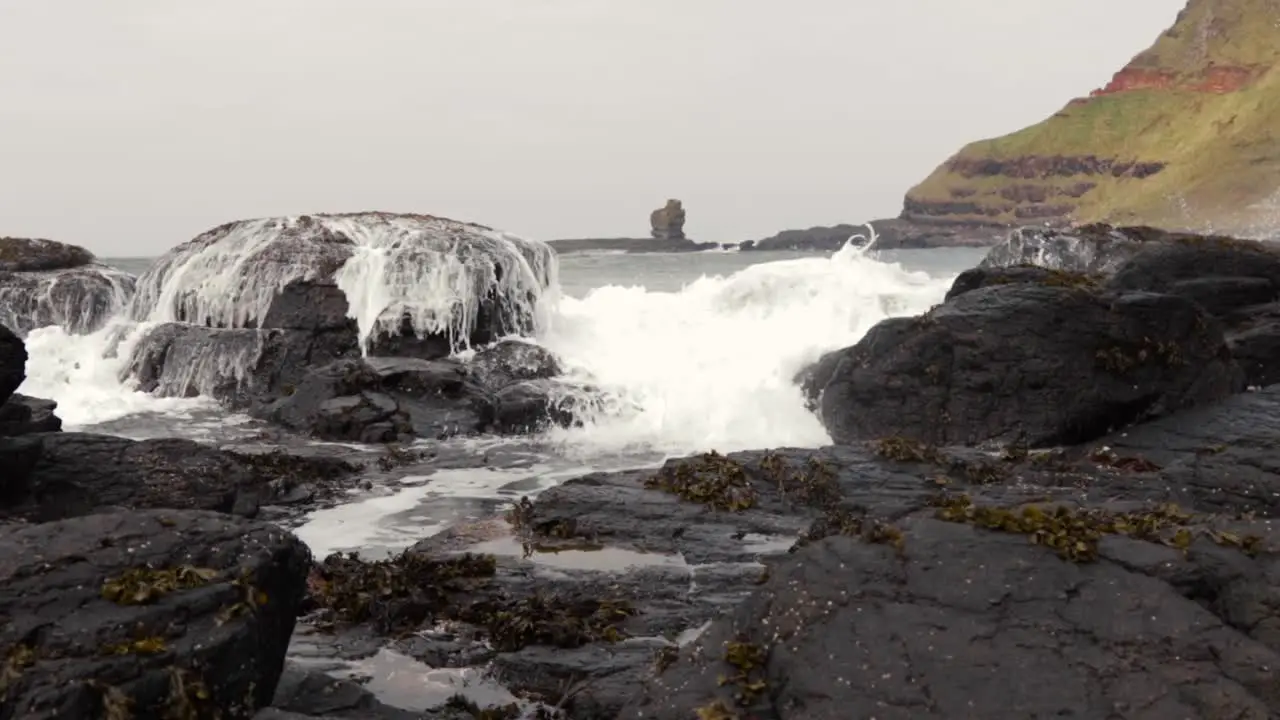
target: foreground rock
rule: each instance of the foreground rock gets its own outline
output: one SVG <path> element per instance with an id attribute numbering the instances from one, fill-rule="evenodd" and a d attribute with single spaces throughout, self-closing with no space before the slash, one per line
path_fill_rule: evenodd
<path id="1" fill-rule="evenodd" d="M 1280 640 L 1270 629 L 1280 496 L 1280 472 L 1266 458 L 1280 440 L 1280 389 L 1268 389 L 1165 417 L 1091 444 L 1052 452 L 993 453 L 892 439 L 812 450 L 787 449 L 674 459 L 658 470 L 594 474 L 556 486 L 511 511 L 509 534 L 495 536 L 493 528 L 459 526 L 386 563 L 364 563 L 336 556 L 322 564 L 312 582 L 316 621 L 333 633 L 333 652 L 371 653 L 378 635 L 390 635 L 392 649 L 438 667 L 490 664 L 500 680 L 519 694 L 561 706 L 572 719 L 706 717 L 964 717 L 970 700 L 982 718 L 1145 716 L 1136 709 L 1151 707 L 1155 717 L 1268 717 L 1280 709 L 1268 677 Z M 1095 686 L 1098 668 L 1118 681 Z M 443 619 L 457 624 L 413 635 Z M 1021 678 L 1017 692 L 1006 689 L 1011 672 Z"/>
<path id="2" fill-rule="evenodd" d="M 303 543 L 278 528 L 208 513 L 175 510 L 96 515 L 71 521 L 31 526 L 0 526 L 0 612 L 8 621 L 0 627 L 0 657 L 7 658 L 0 685 L 4 700 L 0 715 L 7 718 L 116 718 L 203 717 L 248 718 L 272 699 L 303 592 L 311 555 Z"/>
<path id="3" fill-rule="evenodd" d="M 57 325 L 74 334 L 89 333 L 102 327 L 108 319 L 123 311 L 128 304 L 134 290 L 135 278 L 131 275 L 97 263 L 92 253 L 82 248 L 46 240 L 0 238 L 0 322 L 23 336 L 37 328 Z"/>
<path id="4" fill-rule="evenodd" d="M 845 495 L 787 559 L 772 562 L 765 584 L 645 680 L 644 690 L 616 717 L 661 720 L 692 717 L 877 718 L 1030 717 L 1268 718 L 1280 711 L 1269 668 L 1280 656 L 1280 638 L 1274 631 L 1275 564 L 1277 555 L 1280 473 L 1264 457 L 1280 438 L 1280 390 L 1270 389 L 1157 420 L 1092 446 L 1062 452 L 992 455 L 887 439 L 871 445 L 872 458 L 852 448 L 824 449 L 822 460 L 837 469 Z M 751 454 L 734 455 L 752 470 Z"/>
<path id="5" fill-rule="evenodd" d="M 253 518 L 263 505 L 305 505 L 336 493 L 363 468 L 336 457 L 310 456 L 282 451 L 251 454 L 232 453 L 188 440 L 172 438 L 137 441 L 121 437 L 68 432 L 34 434 L 8 441 L 14 457 L 32 458 L 26 472 L 15 472 L 3 480 L 7 500 L 0 502 L 0 518 L 7 516 L 43 522 L 114 510 L 164 508 L 208 510 Z"/>

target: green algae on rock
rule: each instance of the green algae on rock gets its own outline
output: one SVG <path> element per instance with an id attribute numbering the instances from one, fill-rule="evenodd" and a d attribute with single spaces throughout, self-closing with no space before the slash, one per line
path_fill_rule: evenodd
<path id="1" fill-rule="evenodd" d="M 1046 508 L 1035 505 L 1012 508 L 976 504 L 967 494 L 939 496 L 935 501 L 937 520 L 968 524 L 984 529 L 1026 535 L 1032 543 L 1054 549 L 1065 560 L 1073 562 L 1091 562 L 1098 559 L 1098 542 L 1104 535 L 1121 535 L 1158 543 L 1184 550 L 1190 546 L 1198 534 L 1203 534 L 1220 545 L 1236 547 L 1250 556 L 1261 551 L 1261 537 L 1195 527 L 1206 521 L 1173 504 L 1166 503 L 1144 511 L 1114 512 L 1098 508 L 1073 508 L 1062 505 Z"/>
<path id="2" fill-rule="evenodd" d="M 217 578 L 220 573 L 216 570 L 185 565 L 174 568 L 130 568 L 120 575 L 104 581 L 101 592 L 103 598 L 121 605 L 140 605 L 149 604 L 170 593 L 204 586 Z"/>

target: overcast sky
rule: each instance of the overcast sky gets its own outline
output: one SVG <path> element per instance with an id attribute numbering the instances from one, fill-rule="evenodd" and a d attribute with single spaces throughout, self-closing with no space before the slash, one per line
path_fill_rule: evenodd
<path id="1" fill-rule="evenodd" d="M 793 0 L 101 0 L 0 0 L 0 235 L 43 236 L 87 246 L 102 256 L 153 255 L 227 220 L 267 215 L 375 209 L 424 212 L 480 222 L 539 238 L 647 235 L 649 211 L 671 196 L 685 200 L 688 234 L 702 240 L 738 241 L 790 228 L 897 215 L 903 192 L 968 140 L 1005 133 L 1055 112 L 1070 98 L 1100 85 L 1171 23 L 1183 0 Z"/>

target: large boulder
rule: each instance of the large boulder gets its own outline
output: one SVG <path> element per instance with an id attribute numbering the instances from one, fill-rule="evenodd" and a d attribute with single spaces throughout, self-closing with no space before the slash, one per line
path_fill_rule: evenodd
<path id="1" fill-rule="evenodd" d="M 686 237 L 683 229 L 685 221 L 686 214 L 681 201 L 677 199 L 669 199 L 663 207 L 652 211 L 650 218 L 652 238 L 663 240 L 683 239 Z"/>
<path id="2" fill-rule="evenodd" d="M 1028 276 L 1028 265 L 1071 273 L 1088 273 L 1109 289 L 1124 291 L 1147 291 L 1181 296 L 1197 303 L 1223 322 L 1226 341 L 1245 371 L 1248 384 L 1262 386 L 1280 381 L 1280 328 L 1275 321 L 1280 303 L 1280 246 L 1272 243 L 1187 233 L 1168 232 L 1148 227 L 1114 227 L 1107 225 L 1090 225 L 1062 230 L 1025 228 L 1012 232 L 1005 242 L 993 248 L 977 269 L 963 274 L 951 292 L 999 282 L 1020 282 Z"/>
<path id="3" fill-rule="evenodd" d="M 135 278 L 130 274 L 97 263 L 93 255 L 83 248 L 47 240 L 0 238 L 0 323 L 24 336 L 32 330 L 48 326 L 60 326 L 72 333 L 83 334 L 95 331 L 127 307 L 134 290 Z"/>
<path id="4" fill-rule="evenodd" d="M 1000 284 L 966 292 L 919 317 L 890 319 L 877 325 L 857 344 L 824 357 L 811 372 L 807 390 L 836 442 L 898 435 L 928 442 L 960 444 L 1021 440 L 1036 446 L 1085 442 L 1118 427 L 1226 396 L 1243 388 L 1243 377 L 1225 345 L 1219 323 L 1194 302 L 1170 294 L 1102 292 L 1087 278 L 1079 276 L 1075 287 L 1060 282 Z"/>
<path id="5" fill-rule="evenodd" d="M 381 355 L 380 343 L 400 346 L 410 337 L 423 341 L 414 348 L 432 359 L 472 345 L 482 345 L 512 333 L 529 333 L 538 325 L 539 300 L 555 278 L 555 258 L 550 246 L 478 225 L 429 216 L 369 212 L 344 215 L 314 215 L 233 222 L 209 231 L 163 255 L 139 281 L 132 313 L 137 320 L 174 321 L 216 328 L 263 328 L 353 331 L 365 349 Z"/>
<path id="6" fill-rule="evenodd" d="M 206 512 L 165 510 L 105 514 L 39 525 L 0 525 L 0 654 L 6 661 L 0 674 L 1 718 L 248 718 L 271 702 L 305 589 L 311 554 L 297 538 L 273 526 Z"/>

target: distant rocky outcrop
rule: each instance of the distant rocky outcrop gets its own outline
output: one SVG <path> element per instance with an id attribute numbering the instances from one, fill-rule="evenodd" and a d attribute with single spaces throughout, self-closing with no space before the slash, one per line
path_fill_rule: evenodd
<path id="1" fill-rule="evenodd" d="M 651 234 L 653 238 L 664 240 L 684 239 L 686 237 L 683 230 L 686 214 L 681 201 L 677 199 L 669 199 L 663 207 L 655 210 L 650 214 Z"/>
<path id="2" fill-rule="evenodd" d="M 97 263 L 92 253 L 84 248 L 44 239 L 0 238 L 0 322 L 22 336 L 36 328 L 57 325 L 72 333 L 83 334 L 99 329 L 109 318 L 121 312 L 128 304 L 134 290 L 135 278 L 131 275 Z"/>
<path id="3" fill-rule="evenodd" d="M 1060 225 L 1102 221 L 1269 237 L 1274 233 L 1280 184 L 1280 140 L 1272 131 L 1280 121 L 1280 57 L 1273 51 L 1280 43 L 1277 7 L 1269 0 L 1189 0 L 1171 27 L 1091 96 L 1073 100 L 1048 119 L 1012 134 L 967 145 L 906 194 L 903 219 L 961 225 L 979 223 Z"/>
<path id="4" fill-rule="evenodd" d="M 835 251 L 851 241 L 856 245 L 865 245 L 871 237 L 867 225 L 874 227 L 875 249 L 919 249 L 941 247 L 983 247 L 995 244 L 1008 230 L 1002 226 L 982 224 L 962 225 L 945 225 L 917 222 L 897 218 L 877 220 L 859 225 L 846 224 L 787 230 L 765 238 L 743 242 L 740 248 L 745 251 Z"/>
<path id="5" fill-rule="evenodd" d="M 583 252 L 670 253 L 728 249 L 736 246 L 731 243 L 697 242 L 688 239 L 684 232 L 686 212 L 681 201 L 677 199 L 669 199 L 663 207 L 655 210 L 650 215 L 650 237 L 585 238 L 553 240 L 548 243 L 557 253 L 568 254 Z"/>

